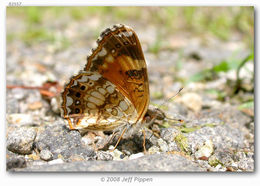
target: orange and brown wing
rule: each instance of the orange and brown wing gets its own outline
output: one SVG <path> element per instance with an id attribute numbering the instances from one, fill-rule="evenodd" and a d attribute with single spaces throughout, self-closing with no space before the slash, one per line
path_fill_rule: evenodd
<path id="1" fill-rule="evenodd" d="M 66 85 L 62 94 L 62 116 L 67 119 L 68 122 L 71 129 L 84 129 L 90 131 L 97 131 L 95 130 L 107 131 L 112 130 L 127 123 L 134 124 L 136 121 L 137 116 L 137 112 L 132 103 L 119 91 L 115 85 L 106 79 L 96 72 L 85 71 L 81 71 L 78 75 L 73 76 L 70 80 L 70 82 Z"/>
<path id="2" fill-rule="evenodd" d="M 97 48 L 93 49 L 91 55 L 87 57 L 87 63 L 84 69 L 86 71 L 98 72 L 105 78 L 114 84 L 120 92 L 130 100 L 136 109 L 138 117 L 137 116 L 136 121 L 142 120 L 147 110 L 149 103 L 149 88 L 146 64 L 141 46 L 138 38 L 135 32 L 129 27 L 119 24 L 121 25 L 116 25 L 103 31 L 97 41 Z"/>

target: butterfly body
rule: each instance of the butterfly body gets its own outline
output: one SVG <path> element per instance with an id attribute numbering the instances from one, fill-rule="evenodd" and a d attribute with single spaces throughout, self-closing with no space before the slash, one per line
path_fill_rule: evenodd
<path id="1" fill-rule="evenodd" d="M 103 31 L 97 41 L 98 46 L 92 50 L 91 54 L 87 58 L 87 63 L 83 71 L 72 77 L 67 85 L 66 84 L 62 96 L 62 103 L 61 108 L 63 115 L 67 120 L 71 129 L 82 129 L 92 131 L 108 131 L 113 130 L 128 123 L 131 126 L 144 121 L 144 116 L 148 108 L 149 102 L 149 88 L 146 64 L 139 40 L 135 32 L 130 28 L 124 25 L 116 25 Z"/>

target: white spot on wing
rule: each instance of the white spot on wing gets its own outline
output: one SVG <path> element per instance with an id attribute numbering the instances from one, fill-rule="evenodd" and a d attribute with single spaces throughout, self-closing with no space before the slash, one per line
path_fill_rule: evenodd
<path id="1" fill-rule="evenodd" d="M 66 107 L 68 115 L 71 111 L 72 110 L 68 107 Z"/>
<path id="2" fill-rule="evenodd" d="M 128 108 L 128 106 L 125 101 L 121 101 L 119 104 L 119 107 L 124 111 L 126 111 Z"/>
<path id="3" fill-rule="evenodd" d="M 97 49 L 98 45 L 98 43 L 96 42 L 93 44 L 92 51 L 95 51 Z"/>
<path id="4" fill-rule="evenodd" d="M 97 40 L 97 41 L 101 41 L 102 39 L 102 37 L 100 35 Z"/>
<path id="5" fill-rule="evenodd" d="M 101 76 L 102 75 L 96 73 L 90 76 L 88 76 L 89 78 L 90 79 L 94 81 L 97 81 Z"/>
<path id="6" fill-rule="evenodd" d="M 107 53 L 106 49 L 103 47 L 102 46 L 102 50 L 97 54 L 102 57 L 103 55 L 104 57 Z"/>
<path id="7" fill-rule="evenodd" d="M 129 36 L 132 36 L 133 34 L 132 30 L 131 32 L 130 30 L 128 33 Z"/>
<path id="8" fill-rule="evenodd" d="M 80 80 L 79 78 L 77 81 L 80 82 L 87 82 L 89 76 L 87 76 L 83 75 Z"/>
<path id="9" fill-rule="evenodd" d="M 98 90 L 101 94 L 105 95 L 106 94 L 106 90 L 102 88 L 99 88 Z"/>
<path id="10" fill-rule="evenodd" d="M 115 26 L 119 28 L 120 28 L 124 25 L 120 24 L 116 24 Z"/>
<path id="11" fill-rule="evenodd" d="M 104 101 L 105 101 L 105 97 L 103 95 L 96 91 L 92 91 L 94 92 L 91 92 L 91 95 Z"/>
<path id="12" fill-rule="evenodd" d="M 77 85 L 77 81 L 75 80 L 73 85 L 71 86 L 76 86 Z"/>
<path id="13" fill-rule="evenodd" d="M 109 86 L 105 89 L 107 89 L 108 93 L 110 93 L 110 94 L 114 92 L 114 87 L 113 86 Z"/>
<path id="14" fill-rule="evenodd" d="M 67 97 L 66 101 L 66 105 L 67 107 L 73 104 L 73 99 L 72 98 L 67 96 L 66 99 Z"/>
<path id="15" fill-rule="evenodd" d="M 96 54 L 95 57 L 94 56 L 93 60 L 96 60 L 98 56 Z"/>
<path id="16" fill-rule="evenodd" d="M 116 27 L 112 27 L 110 28 L 112 32 L 116 30 Z"/>
<path id="17" fill-rule="evenodd" d="M 105 102 L 101 100 L 94 97 L 90 97 L 92 96 L 88 97 L 88 100 L 98 106 L 102 105 L 102 104 Z"/>
<path id="18" fill-rule="evenodd" d="M 91 109 L 95 109 L 96 107 L 96 105 L 90 102 L 88 104 L 87 102 L 87 107 Z"/>

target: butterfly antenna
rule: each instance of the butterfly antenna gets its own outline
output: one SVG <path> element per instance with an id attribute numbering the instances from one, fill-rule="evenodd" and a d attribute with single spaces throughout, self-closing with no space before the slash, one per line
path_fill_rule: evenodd
<path id="1" fill-rule="evenodd" d="M 164 101 L 161 105 L 158 106 L 160 107 L 164 106 L 162 105 L 168 104 L 170 100 L 176 97 L 183 89 L 183 88 L 184 87 L 180 88 L 176 94 L 165 100 Z"/>
<path id="2" fill-rule="evenodd" d="M 164 101 L 163 103 L 158 106 L 158 108 L 164 106 L 162 105 L 168 104 L 170 100 L 176 97 L 183 89 L 183 88 L 184 87 L 180 88 L 176 94 L 165 100 Z M 159 114 L 160 113 L 156 113 L 152 118 L 150 122 L 149 121 L 148 126 L 155 121 L 155 120 Z M 183 120 L 179 120 L 177 121 L 181 121 Z"/>

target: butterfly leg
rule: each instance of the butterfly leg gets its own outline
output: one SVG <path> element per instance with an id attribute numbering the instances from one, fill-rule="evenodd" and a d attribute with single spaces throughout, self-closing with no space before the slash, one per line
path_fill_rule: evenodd
<path id="1" fill-rule="evenodd" d="M 66 118 L 68 122 L 69 126 L 69 127 L 71 130 L 75 129 L 73 126 L 71 121 L 70 118 Z"/>
<path id="2" fill-rule="evenodd" d="M 106 143 L 107 144 L 103 144 L 105 145 L 101 148 L 99 149 L 104 149 L 108 148 L 108 146 L 115 136 L 115 135 L 117 132 L 118 131 L 113 131 L 112 135 Z"/>
<path id="3" fill-rule="evenodd" d="M 107 150 L 110 143 L 113 139 L 114 138 L 116 133 L 117 133 L 117 131 L 113 131 L 112 135 L 113 136 L 109 137 L 109 141 L 108 139 L 103 146 L 96 148 L 96 150 Z"/>
<path id="4" fill-rule="evenodd" d="M 144 128 L 142 131 L 143 135 L 143 142 L 144 154 L 148 153 L 147 152 L 145 146 L 145 142 L 146 136 Z"/>
<path id="5" fill-rule="evenodd" d="M 107 140 L 107 144 L 109 144 L 115 136 L 116 132 L 117 131 L 113 131 L 112 135 L 108 141 Z"/>
<path id="6" fill-rule="evenodd" d="M 124 128 L 124 129 L 117 142 L 113 150 L 111 151 L 114 151 L 118 145 L 122 138 L 127 129 L 128 128 Z"/>

